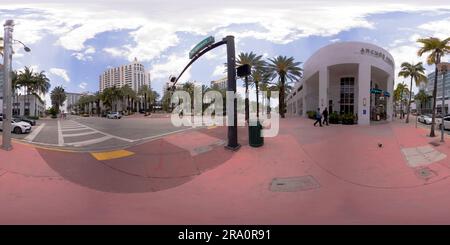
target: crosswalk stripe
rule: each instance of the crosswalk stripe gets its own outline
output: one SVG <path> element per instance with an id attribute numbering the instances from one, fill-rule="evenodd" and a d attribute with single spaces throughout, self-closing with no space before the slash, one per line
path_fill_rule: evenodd
<path id="1" fill-rule="evenodd" d="M 42 124 L 31 132 L 26 138 L 25 136 L 25 140 L 32 142 L 39 133 L 44 127 L 46 124 L 44 123 Z"/>

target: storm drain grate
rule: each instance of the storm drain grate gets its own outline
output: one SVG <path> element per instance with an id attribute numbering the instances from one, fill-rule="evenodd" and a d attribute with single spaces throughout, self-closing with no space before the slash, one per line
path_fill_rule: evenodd
<path id="1" fill-rule="evenodd" d="M 434 175 L 433 171 L 432 171 L 428 168 L 421 168 L 416 170 L 416 175 L 421 178 L 424 179 L 428 179 L 433 177 Z"/>
<path id="2" fill-rule="evenodd" d="M 276 192 L 290 192 L 303 191 L 320 188 L 321 186 L 313 176 L 308 175 L 308 176 L 293 177 L 283 178 L 274 178 L 271 183 L 270 188 L 271 191 Z"/>

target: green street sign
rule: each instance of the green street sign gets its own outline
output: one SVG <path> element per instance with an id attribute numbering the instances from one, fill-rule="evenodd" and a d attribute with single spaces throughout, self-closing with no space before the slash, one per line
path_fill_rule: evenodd
<path id="1" fill-rule="evenodd" d="M 212 36 L 210 36 L 206 38 L 199 43 L 190 51 L 189 55 L 189 59 L 191 59 L 197 54 L 203 50 L 207 47 L 215 42 L 214 37 Z"/>
<path id="2" fill-rule="evenodd" d="M 381 94 L 382 92 L 382 90 L 380 89 L 373 88 L 373 90 L 372 88 L 370 92 L 373 94 Z"/>

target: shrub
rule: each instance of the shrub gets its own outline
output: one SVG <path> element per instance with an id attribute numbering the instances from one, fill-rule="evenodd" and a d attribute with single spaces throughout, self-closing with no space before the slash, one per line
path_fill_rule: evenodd
<path id="1" fill-rule="evenodd" d="M 329 117 L 329 123 L 334 124 L 339 124 L 341 120 L 341 116 L 336 112 L 332 112 Z"/>
<path id="2" fill-rule="evenodd" d="M 28 118 L 34 120 L 38 120 L 39 118 L 39 116 L 27 116 Z"/>
<path id="3" fill-rule="evenodd" d="M 51 107 L 48 112 L 49 112 L 49 113 L 51 116 L 51 118 L 57 118 L 57 112 L 56 108 L 52 107 Z"/>
<path id="4" fill-rule="evenodd" d="M 312 119 L 316 119 L 316 111 L 308 111 L 306 112 L 308 116 L 308 118 Z"/>
<path id="5" fill-rule="evenodd" d="M 350 125 L 354 124 L 356 116 L 351 113 L 347 113 L 347 114 L 342 115 L 342 124 L 349 125 Z"/>

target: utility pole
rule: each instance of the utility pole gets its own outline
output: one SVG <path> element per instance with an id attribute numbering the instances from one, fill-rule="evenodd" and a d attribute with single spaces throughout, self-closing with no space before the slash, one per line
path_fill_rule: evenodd
<path id="1" fill-rule="evenodd" d="M 7 20 L 4 25 L 4 60 L 3 64 L 4 70 L 3 96 L 3 123 L 2 144 L 1 148 L 7 151 L 12 150 L 11 139 L 11 119 L 12 115 L 11 88 L 12 57 L 13 50 L 12 49 L 13 38 L 12 36 L 14 24 L 13 20 Z"/>

